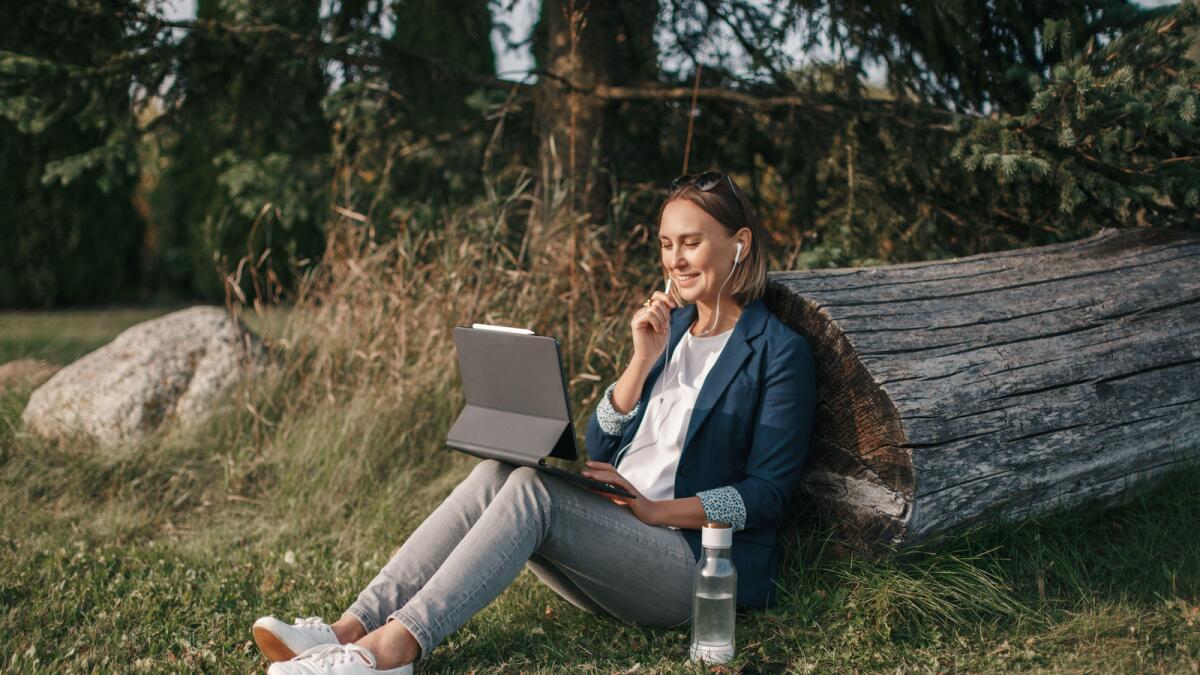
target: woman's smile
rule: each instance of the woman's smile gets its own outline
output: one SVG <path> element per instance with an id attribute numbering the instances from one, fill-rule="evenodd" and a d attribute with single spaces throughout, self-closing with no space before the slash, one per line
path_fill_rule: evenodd
<path id="1" fill-rule="evenodd" d="M 690 287 L 699 275 L 699 273 L 691 273 L 687 274 L 676 274 L 675 277 L 676 283 L 681 287 Z"/>

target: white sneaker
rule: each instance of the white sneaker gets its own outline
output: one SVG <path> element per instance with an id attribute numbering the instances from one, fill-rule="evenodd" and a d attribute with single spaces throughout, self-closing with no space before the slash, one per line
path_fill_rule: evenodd
<path id="1" fill-rule="evenodd" d="M 410 663 L 393 669 L 381 670 L 376 669 L 376 659 L 371 651 L 355 644 L 336 644 L 313 647 L 291 660 L 274 663 L 269 668 L 267 675 L 412 675 L 414 666 Z"/>
<path id="2" fill-rule="evenodd" d="M 296 618 L 293 626 L 271 616 L 258 618 L 253 625 L 252 631 L 255 642 L 271 661 L 286 661 L 311 648 L 323 645 L 338 644 L 338 640 L 331 627 L 318 617 Z"/>

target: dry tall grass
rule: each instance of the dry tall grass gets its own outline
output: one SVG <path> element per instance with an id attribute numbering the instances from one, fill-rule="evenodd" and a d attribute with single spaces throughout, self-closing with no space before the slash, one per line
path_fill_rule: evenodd
<path id="1" fill-rule="evenodd" d="M 639 212 L 653 213 L 661 193 L 645 186 L 614 197 L 620 215 L 633 222 L 599 226 L 577 215 L 561 172 L 551 172 L 536 183 L 524 172 L 489 181 L 485 197 L 471 206 L 431 216 L 426 207 L 382 213 L 369 199 L 346 188 L 338 202 L 365 205 L 360 211 L 336 206 L 323 259 L 304 276 L 287 318 L 268 342 L 278 368 L 250 391 L 245 405 L 257 453 L 255 473 L 265 501 L 311 517 L 300 531 L 325 531 L 335 513 L 371 513 L 368 522 L 390 522 L 388 503 L 418 489 L 428 504 L 446 492 L 461 475 L 450 467 L 467 465 L 443 449 L 445 434 L 463 404 L 452 334 L 454 327 L 479 322 L 526 327 L 560 339 L 574 422 L 579 437 L 603 388 L 625 368 L 633 346 L 627 322 L 647 294 L 662 284 L 654 225 L 637 218 Z M 233 290 L 245 276 L 252 277 L 261 297 L 277 294 L 270 279 L 258 278 L 265 256 L 251 251 L 229 278 Z M 248 303 L 229 293 L 234 311 L 259 313 L 259 323 L 271 323 L 262 302 Z M 787 244 L 776 249 L 794 256 L 799 247 Z M 788 263 L 775 254 L 771 266 Z"/>
<path id="2" fill-rule="evenodd" d="M 13 572 L 0 582 L 0 595 L 12 608 L 0 622 L 7 668 L 35 653 L 44 660 L 29 668 L 111 669 L 136 659 L 239 672 L 262 666 L 247 640 L 247 625 L 265 611 L 287 616 L 338 612 L 476 460 L 444 449 L 445 432 L 462 405 L 450 331 L 473 320 L 525 326 L 560 338 L 579 363 L 568 371 L 577 426 L 629 355 L 628 315 L 658 282 L 652 233 L 643 226 L 610 229 L 571 219 L 555 192 L 519 180 L 501 197 L 437 218 L 406 211 L 381 222 L 345 207 L 331 230 L 329 252 L 307 277 L 287 312 L 235 301 L 234 309 L 256 318 L 274 356 L 274 365 L 197 431 L 161 434 L 114 454 L 77 444 L 45 442 L 23 433 L 17 422 L 27 391 L 0 398 L 0 563 Z M 824 534 L 794 529 L 786 535 L 781 604 L 773 610 L 739 615 L 739 649 L 753 670 L 800 672 L 901 671 L 1030 669 L 1111 672 L 1194 669 L 1199 648 L 1195 620 L 1200 547 L 1192 533 L 1200 506 L 1194 471 L 1121 510 L 1082 509 L 1042 521 L 962 534 L 962 539 L 882 561 L 838 560 L 828 554 Z M 577 612 L 525 574 L 517 586 L 436 653 L 426 667 L 440 672 L 625 670 L 640 662 L 651 672 L 686 672 L 686 631 L 645 630 Z M 573 258 L 565 234 L 572 226 L 585 235 Z M 239 270 L 253 278 L 263 254 L 254 253 Z M 580 331 L 567 331 L 569 298 L 578 311 Z"/>
<path id="3" fill-rule="evenodd" d="M 452 334 L 454 327 L 479 322 L 528 327 L 561 340 L 576 430 L 581 431 L 603 386 L 623 368 L 631 348 L 627 318 L 647 290 L 658 285 L 650 234 L 643 224 L 614 241 L 607 228 L 588 228 L 571 214 L 561 185 L 540 189 L 520 175 L 506 194 L 490 189 L 491 199 L 433 218 L 415 210 L 392 214 L 386 223 L 375 224 L 367 215 L 343 207 L 330 225 L 326 255 L 303 279 L 283 322 L 273 321 L 268 308 L 230 295 L 236 313 L 256 312 L 259 325 L 276 325 L 266 337 L 276 367 L 246 391 L 232 427 L 250 428 L 246 442 L 254 448 L 241 463 L 246 489 L 296 523 L 295 535 L 334 533 L 339 543 L 378 544 L 382 530 L 391 538 L 414 526 L 428 509 L 404 508 L 404 503 L 436 504 L 472 462 L 444 449 L 445 434 L 463 404 Z M 230 277 L 231 286 L 265 268 L 262 255 L 249 255 Z M 348 514 L 354 514 L 355 528 L 337 526 Z M 570 231 L 580 233 L 573 256 Z M 396 519 L 408 519 L 409 526 L 396 530 Z M 263 296 L 275 293 L 266 279 Z"/>

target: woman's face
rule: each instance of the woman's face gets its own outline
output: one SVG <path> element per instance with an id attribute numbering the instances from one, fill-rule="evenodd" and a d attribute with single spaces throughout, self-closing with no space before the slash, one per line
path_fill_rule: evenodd
<path id="1" fill-rule="evenodd" d="M 674 199 L 664 208 L 660 222 L 659 239 L 662 264 L 672 278 L 672 285 L 687 303 L 715 304 L 720 287 L 731 272 L 738 239 L 727 232 L 724 226 L 700 207 L 686 199 Z M 736 233 L 743 236 L 743 261 L 749 250 L 749 228 L 743 228 Z"/>

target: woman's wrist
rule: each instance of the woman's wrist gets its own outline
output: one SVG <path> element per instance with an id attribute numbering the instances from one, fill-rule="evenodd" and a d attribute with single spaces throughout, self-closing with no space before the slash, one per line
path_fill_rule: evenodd
<path id="1" fill-rule="evenodd" d="M 700 529 L 705 521 L 705 514 L 702 502 L 699 497 L 694 496 L 684 498 L 659 500 L 646 505 L 646 523 L 654 525 L 675 527 L 685 529 Z"/>
<path id="2" fill-rule="evenodd" d="M 635 360 L 631 362 L 617 382 L 612 394 L 611 403 L 618 414 L 626 414 L 634 409 L 638 402 L 639 396 L 651 366 L 646 366 Z"/>
<path id="3" fill-rule="evenodd" d="M 653 367 L 656 359 L 642 359 L 636 356 L 631 359 L 626 371 L 634 374 L 639 380 L 644 381 Z"/>
<path id="4" fill-rule="evenodd" d="M 643 520 L 646 524 L 656 526 L 662 525 L 662 506 L 663 502 L 658 500 L 651 500 L 642 496 L 646 503 L 643 507 Z"/>

